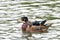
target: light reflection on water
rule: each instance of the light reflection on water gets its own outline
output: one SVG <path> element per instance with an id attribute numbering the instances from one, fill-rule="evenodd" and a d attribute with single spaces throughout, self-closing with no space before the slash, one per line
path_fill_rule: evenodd
<path id="1" fill-rule="evenodd" d="M 41 1 L 37 0 L 20 0 L 22 1 L 18 0 L 11 0 L 13 1 L 9 0 L 10 1 L 6 0 L 0 0 L 0 40 L 59 40 L 60 38 L 60 10 L 59 12 L 60 8 L 59 9 L 60 5 L 58 4 L 60 4 L 60 0 L 39 0 Z M 23 35 L 21 28 L 22 23 L 19 23 L 19 19 L 22 15 L 23 17 L 23 15 L 28 16 L 29 20 L 33 21 L 36 20 L 44 20 L 44 19 L 48 20 L 47 23 L 53 23 L 53 25 L 46 31 L 48 32 L 42 33 L 34 33 L 30 34 L 29 32 L 29 34 L 25 33 Z"/>

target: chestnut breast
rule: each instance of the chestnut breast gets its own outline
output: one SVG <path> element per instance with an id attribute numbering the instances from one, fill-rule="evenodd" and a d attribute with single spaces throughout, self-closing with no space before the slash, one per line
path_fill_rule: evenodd
<path id="1" fill-rule="evenodd" d="M 28 28 L 28 23 L 23 23 L 22 28 L 22 30 L 26 31 L 27 26 Z"/>

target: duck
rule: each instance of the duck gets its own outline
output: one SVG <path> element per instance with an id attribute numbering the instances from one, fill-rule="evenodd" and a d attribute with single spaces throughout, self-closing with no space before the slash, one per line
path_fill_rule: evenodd
<path id="1" fill-rule="evenodd" d="M 24 16 L 20 18 L 20 22 L 23 22 L 22 27 L 22 31 L 34 33 L 35 32 L 43 32 L 48 30 L 48 29 L 51 25 L 52 24 L 49 25 L 45 24 L 46 20 L 41 21 L 37 21 L 31 22 L 28 20 L 28 17 Z"/>

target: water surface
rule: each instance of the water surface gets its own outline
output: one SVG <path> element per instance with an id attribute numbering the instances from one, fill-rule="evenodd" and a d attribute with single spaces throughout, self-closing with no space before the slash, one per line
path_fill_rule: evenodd
<path id="1" fill-rule="evenodd" d="M 0 0 L 0 40 L 60 40 L 60 0 Z M 53 23 L 53 25 L 49 28 L 47 33 L 42 33 L 38 34 L 40 33 L 36 34 L 36 32 L 34 35 L 33 33 L 31 37 L 26 37 L 26 34 L 24 37 L 22 31 L 21 32 L 21 27 L 22 23 L 19 23 L 19 19 L 22 15 L 23 17 L 23 15 L 28 16 L 29 20 L 33 20 L 31 21 L 36 20 L 46 20 L 44 19 L 48 20 L 47 23 Z M 28 35 L 28 34 L 27 33 L 27 35 Z M 22 36 L 23 36 L 23 37 L 22 38 Z"/>

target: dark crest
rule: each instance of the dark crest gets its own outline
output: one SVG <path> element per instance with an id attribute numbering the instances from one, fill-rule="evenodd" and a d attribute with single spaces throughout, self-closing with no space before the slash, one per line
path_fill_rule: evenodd
<path id="1" fill-rule="evenodd" d="M 21 17 L 22 21 L 26 21 L 24 22 L 28 21 L 28 19 L 25 15 L 24 17 Z"/>

